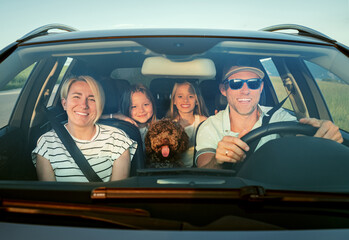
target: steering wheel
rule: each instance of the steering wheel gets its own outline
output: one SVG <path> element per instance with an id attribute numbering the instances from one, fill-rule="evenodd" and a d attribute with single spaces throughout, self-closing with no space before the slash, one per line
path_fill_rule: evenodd
<path id="1" fill-rule="evenodd" d="M 253 130 L 251 131 L 240 139 L 245 142 L 249 145 L 253 142 L 265 136 L 272 134 L 301 134 L 309 136 L 313 136 L 316 132 L 318 128 L 312 126 L 307 124 L 302 124 L 297 122 L 291 121 L 287 121 L 283 122 L 271 123 Z M 225 163 L 224 168 L 228 169 L 232 169 L 238 172 L 241 168 L 248 160 L 253 153 L 247 152 L 247 156 L 244 160 L 234 164 L 230 163 Z"/>

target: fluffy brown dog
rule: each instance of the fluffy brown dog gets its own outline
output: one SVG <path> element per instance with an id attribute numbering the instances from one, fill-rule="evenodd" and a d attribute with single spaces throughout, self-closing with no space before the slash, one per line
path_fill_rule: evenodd
<path id="1" fill-rule="evenodd" d="M 155 168 L 171 168 L 180 167 L 183 165 L 179 155 L 184 152 L 188 149 L 189 143 L 189 139 L 182 126 L 178 123 L 172 121 L 168 119 L 162 119 L 150 125 L 148 132 L 145 137 L 145 148 L 147 159 L 146 167 Z"/>

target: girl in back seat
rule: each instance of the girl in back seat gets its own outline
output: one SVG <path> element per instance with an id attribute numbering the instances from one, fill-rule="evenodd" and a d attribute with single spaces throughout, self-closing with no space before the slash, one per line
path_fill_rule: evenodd
<path id="1" fill-rule="evenodd" d="M 151 123 L 156 121 L 156 113 L 155 102 L 153 97 L 151 93 L 147 87 L 141 84 L 136 84 L 131 86 L 123 95 L 120 102 L 120 112 L 111 115 L 110 117 L 130 122 L 138 127 L 140 131 L 143 143 L 144 148 L 144 139 L 147 132 L 148 128 Z"/>
<path id="2" fill-rule="evenodd" d="M 182 159 L 185 167 L 191 167 L 193 163 L 194 146 L 196 129 L 197 129 L 198 125 L 208 117 L 208 111 L 199 90 L 192 85 L 192 84 L 188 82 L 182 83 L 176 83 L 173 88 L 170 108 L 167 114 L 167 117 L 179 123 L 185 130 L 189 138 L 189 149 L 183 154 Z"/>

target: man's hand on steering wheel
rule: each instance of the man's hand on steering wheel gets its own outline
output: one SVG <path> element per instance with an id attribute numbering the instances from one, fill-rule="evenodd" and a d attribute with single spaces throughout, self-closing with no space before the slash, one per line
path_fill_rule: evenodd
<path id="1" fill-rule="evenodd" d="M 243 160 L 247 157 L 246 156 L 245 152 L 249 151 L 249 146 L 243 141 L 240 138 L 231 136 L 224 136 L 222 140 L 218 143 L 216 151 L 215 158 L 218 164 L 223 164 L 221 163 L 228 162 L 233 163 L 238 162 Z"/>
<path id="2" fill-rule="evenodd" d="M 314 118 L 303 118 L 298 121 L 303 124 L 307 124 L 318 128 L 317 132 L 315 133 L 314 137 L 318 137 L 333 140 L 339 143 L 343 143 L 343 138 L 339 130 L 339 127 L 334 124 L 330 121 L 326 120 L 321 120 Z"/>
<path id="3" fill-rule="evenodd" d="M 264 136 L 271 134 L 279 133 L 303 134 L 316 137 L 329 139 L 337 142 L 342 144 L 343 139 L 338 127 L 330 121 L 324 120 L 320 120 L 313 118 L 304 118 L 299 121 L 301 123 L 293 122 L 282 122 L 270 124 L 266 126 L 258 128 L 250 132 L 241 138 L 242 139 L 230 136 L 225 136 L 218 144 L 215 157 L 218 164 L 221 164 L 225 162 L 236 163 L 241 162 L 237 165 L 236 170 L 242 167 L 242 163 L 246 161 L 246 153 L 248 150 L 248 145 L 254 141 Z"/>

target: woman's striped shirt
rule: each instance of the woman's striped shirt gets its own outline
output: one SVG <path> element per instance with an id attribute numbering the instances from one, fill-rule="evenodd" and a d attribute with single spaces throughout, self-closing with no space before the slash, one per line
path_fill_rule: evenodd
<path id="1" fill-rule="evenodd" d="M 125 150 L 130 149 L 131 160 L 137 148 L 137 143 L 128 137 L 126 133 L 117 128 L 99 124 L 96 124 L 96 133 L 91 140 L 81 140 L 77 139 L 72 136 L 78 147 L 81 151 L 99 177 L 105 182 L 110 180 L 114 159 L 116 162 Z M 33 164 L 36 165 L 36 154 L 38 154 L 50 161 L 57 181 L 82 182 L 88 182 L 88 181 L 59 138 L 54 130 L 51 130 L 40 137 L 38 141 L 37 146 L 32 153 Z"/>

